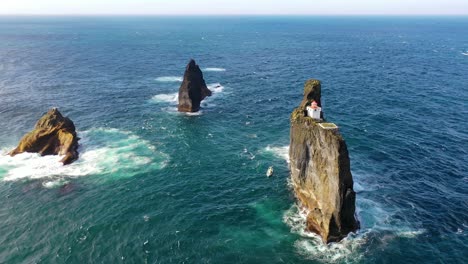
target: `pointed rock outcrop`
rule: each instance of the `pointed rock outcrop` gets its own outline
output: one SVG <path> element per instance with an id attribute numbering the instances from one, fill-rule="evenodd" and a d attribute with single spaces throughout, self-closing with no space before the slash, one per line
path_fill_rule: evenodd
<path id="1" fill-rule="evenodd" d="M 355 205 L 356 195 L 353 189 L 353 180 L 350 168 L 350 162 L 346 143 L 334 124 L 312 118 L 307 115 L 306 107 L 314 101 L 321 107 L 321 86 L 319 80 L 310 80 L 305 83 L 304 97 L 299 107 L 294 110 L 291 116 L 290 145 L 290 164 L 292 185 L 301 206 L 307 210 L 307 230 L 319 234 L 325 243 L 340 241 L 350 233 L 359 229 L 359 222 L 355 215 Z"/>
<path id="2" fill-rule="evenodd" d="M 179 89 L 179 98 L 178 111 L 183 112 L 196 112 L 200 110 L 200 104 L 207 96 L 211 96 L 212 92 L 208 88 L 203 77 L 203 74 L 200 68 L 192 58 L 188 64 L 185 71 L 183 81 Z"/>
<path id="3" fill-rule="evenodd" d="M 20 141 L 17 147 L 8 154 L 12 156 L 25 152 L 38 153 L 42 156 L 49 155 L 62 155 L 64 156 L 61 162 L 65 165 L 69 164 L 78 159 L 78 139 L 75 129 L 74 123 L 69 118 L 65 117 L 55 108 L 53 108 L 40 118 L 33 130 L 24 136 Z"/>

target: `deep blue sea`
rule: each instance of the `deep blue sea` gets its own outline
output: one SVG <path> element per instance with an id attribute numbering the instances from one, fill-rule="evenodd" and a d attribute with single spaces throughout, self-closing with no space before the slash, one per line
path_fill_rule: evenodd
<path id="1" fill-rule="evenodd" d="M 18 17 L 8 16 L 0 18 L 0 263 L 468 263 L 468 17 Z M 315 236 L 304 231 L 304 216 L 298 212 L 288 178 L 289 114 L 301 101 L 304 82 L 311 77 L 322 81 L 322 98 L 326 119 L 338 124 L 348 144 L 357 197 L 357 208 L 362 230 L 343 241 L 326 246 Z M 50 107 L 57 107 L 74 121 L 81 139 L 81 159 L 69 166 L 61 166 L 56 156 L 39 157 L 35 154 L 23 154 L 12 158 L 5 155 Z M 192 57 L 201 67 L 214 95 L 205 101 L 200 114 L 188 115 L 176 112 L 177 94 L 185 66 Z M 269 166 L 275 166 L 275 177 L 268 178 L 264 175 Z"/>

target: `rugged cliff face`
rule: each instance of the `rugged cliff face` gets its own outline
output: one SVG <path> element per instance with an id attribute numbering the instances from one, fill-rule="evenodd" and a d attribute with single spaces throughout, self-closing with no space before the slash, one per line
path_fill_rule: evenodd
<path id="1" fill-rule="evenodd" d="M 212 92 L 208 89 L 204 79 L 203 74 L 196 62 L 192 59 L 188 64 L 185 71 L 184 76 L 183 82 L 179 89 L 179 98 L 178 111 L 183 112 L 195 112 L 199 111 L 201 101 L 205 99 L 207 96 L 211 96 Z"/>
<path id="2" fill-rule="evenodd" d="M 60 161 L 65 165 L 69 164 L 78 159 L 78 139 L 73 122 L 68 118 L 63 116 L 55 107 L 46 113 L 36 124 L 34 130 L 25 135 L 21 140 L 16 148 L 9 153 L 9 155 L 14 156 L 21 153 L 27 152 L 38 153 L 42 156 L 49 155 L 64 155 L 63 159 Z"/>
<path id="3" fill-rule="evenodd" d="M 301 204 L 309 212 L 307 218 L 307 229 L 320 235 L 325 243 L 340 241 L 350 232 L 356 231 L 360 226 L 355 216 L 355 203 L 356 195 L 353 189 L 353 180 L 350 168 L 350 162 L 346 143 L 340 134 L 337 128 L 322 121 L 312 119 L 306 115 L 306 106 L 315 100 L 321 106 L 321 86 L 319 80 L 308 80 L 305 85 L 304 98 L 300 106 L 294 110 L 291 116 L 290 155 L 291 178 L 295 193 Z"/>

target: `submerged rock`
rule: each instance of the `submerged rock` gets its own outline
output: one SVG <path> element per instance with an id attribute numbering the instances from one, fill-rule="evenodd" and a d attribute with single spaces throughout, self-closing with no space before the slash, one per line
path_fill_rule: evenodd
<path id="1" fill-rule="evenodd" d="M 205 99 L 207 96 L 211 96 L 212 92 L 208 88 L 203 77 L 203 74 L 196 62 L 192 59 L 188 64 L 185 71 L 183 81 L 179 89 L 179 98 L 178 111 L 183 112 L 195 112 L 199 111 L 201 101 Z"/>
<path id="2" fill-rule="evenodd" d="M 310 80 L 306 82 L 303 101 L 299 107 L 294 110 L 291 116 L 290 147 L 290 163 L 292 184 L 297 198 L 302 206 L 308 210 L 307 223 L 307 230 L 316 233 L 321 236 L 324 243 L 340 241 L 349 233 L 359 229 L 359 222 L 355 216 L 355 205 L 356 195 L 353 189 L 353 180 L 350 168 L 350 162 L 346 143 L 334 124 L 326 123 L 322 120 L 313 119 L 306 115 L 306 107 L 315 101 L 321 106 L 321 86 L 319 80 Z"/>
<path id="3" fill-rule="evenodd" d="M 49 155 L 64 155 L 63 159 L 60 161 L 65 165 L 69 164 L 78 159 L 78 139 L 75 129 L 74 123 L 69 118 L 65 117 L 55 108 L 53 108 L 46 113 L 36 124 L 34 129 L 23 137 L 16 148 L 8 154 L 12 156 L 25 152 L 38 153 L 42 156 Z"/>

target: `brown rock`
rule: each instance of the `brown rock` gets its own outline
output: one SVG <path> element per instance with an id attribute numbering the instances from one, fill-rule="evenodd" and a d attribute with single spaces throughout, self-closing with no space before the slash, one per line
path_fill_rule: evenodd
<path id="1" fill-rule="evenodd" d="M 350 233 L 359 229 L 359 223 L 355 216 L 355 203 L 356 195 L 353 189 L 353 180 L 350 168 L 350 162 L 346 143 L 339 132 L 337 128 L 326 129 L 319 125 L 322 121 L 315 120 L 305 115 L 305 107 L 315 100 L 320 106 L 320 80 L 308 80 L 305 86 L 304 98 L 299 108 L 295 109 L 291 116 L 290 165 L 292 182 L 296 196 L 301 204 L 308 210 L 307 223 L 307 229 L 320 235 L 325 243 L 340 241 Z"/>
<path id="2" fill-rule="evenodd" d="M 18 146 L 8 154 L 12 156 L 25 152 L 38 153 L 42 156 L 49 155 L 65 155 L 61 161 L 64 165 L 66 165 L 71 163 L 78 159 L 78 139 L 75 129 L 74 123 L 69 118 L 65 117 L 55 108 L 53 108 L 46 113 L 36 124 L 34 130 L 25 135 L 20 141 Z"/>
<path id="3" fill-rule="evenodd" d="M 208 89 L 204 79 L 203 74 L 196 62 L 192 59 L 188 64 L 185 71 L 183 81 L 179 89 L 179 98 L 178 111 L 183 112 L 195 112 L 199 111 L 201 101 L 205 99 L 207 96 L 211 96 L 212 92 Z"/>

